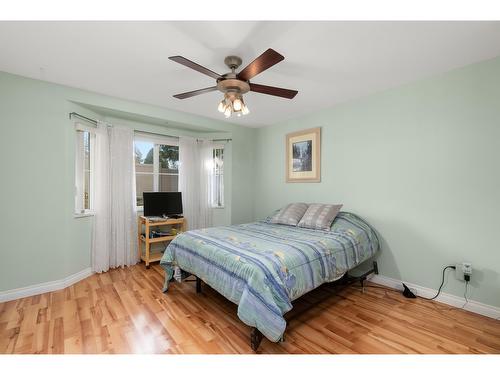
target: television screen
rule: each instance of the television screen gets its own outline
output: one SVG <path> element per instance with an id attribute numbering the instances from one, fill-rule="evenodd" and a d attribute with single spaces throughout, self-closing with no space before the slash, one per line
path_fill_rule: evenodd
<path id="1" fill-rule="evenodd" d="M 181 192 L 143 192 L 144 216 L 162 216 L 181 215 L 183 212 Z"/>

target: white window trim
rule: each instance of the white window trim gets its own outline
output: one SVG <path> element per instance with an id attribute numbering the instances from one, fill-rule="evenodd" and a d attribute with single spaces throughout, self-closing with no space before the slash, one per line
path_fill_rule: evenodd
<path id="1" fill-rule="evenodd" d="M 73 217 L 75 218 L 86 217 L 96 215 L 93 209 L 94 197 L 94 184 L 95 158 L 94 154 L 95 150 L 95 133 L 96 129 L 93 127 L 87 126 L 77 122 L 75 124 L 75 191 Z M 83 148 L 80 142 L 79 132 L 89 132 L 91 136 L 90 137 L 90 173 L 89 190 L 90 208 L 86 209 L 78 208 L 82 203 L 77 201 L 81 198 L 82 191 L 78 191 L 82 189 L 84 182 L 84 171 L 82 163 L 84 159 L 82 155 L 78 156 L 78 151 L 81 151 Z M 79 171 L 81 172 L 80 183 L 77 180 Z"/>
<path id="2" fill-rule="evenodd" d="M 85 213 L 74 213 L 73 216 L 75 219 L 78 218 L 91 217 L 95 216 L 95 212 L 87 209 Z"/>
<path id="3" fill-rule="evenodd" d="M 224 209 L 225 207 L 225 188 L 224 190 L 225 180 L 224 175 L 225 175 L 224 171 L 224 167 L 223 165 L 222 180 L 222 205 L 217 205 L 213 198 L 214 198 L 215 192 L 212 193 L 211 202 L 211 207 L 214 209 Z M 220 144 L 214 143 L 213 150 L 219 149 L 223 149 L 223 161 L 225 157 L 224 151 L 224 144 Z M 214 165 L 213 177 L 215 180 L 215 167 Z M 214 186 L 211 188 L 214 189 Z"/>
<path id="4" fill-rule="evenodd" d="M 159 148 L 160 144 L 156 143 L 154 143 L 153 152 L 153 189 L 155 192 L 158 191 L 159 183 L 159 169 L 160 171 L 159 164 Z"/>

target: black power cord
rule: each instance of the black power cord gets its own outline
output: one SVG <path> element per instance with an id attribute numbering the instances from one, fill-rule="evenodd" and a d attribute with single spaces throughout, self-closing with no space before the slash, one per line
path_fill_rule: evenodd
<path id="1" fill-rule="evenodd" d="M 465 279 L 465 288 L 464 297 L 465 301 L 464 305 L 461 307 L 463 310 L 468 303 L 469 302 L 468 299 L 467 295 L 469 282 L 470 280 L 470 276 L 468 275 L 464 275 L 468 277 L 466 278 Z"/>
<path id="2" fill-rule="evenodd" d="M 437 298 L 441 292 L 441 290 L 444 284 L 445 280 L 445 271 L 448 269 L 456 269 L 456 266 L 452 265 L 451 265 L 444 267 L 442 273 L 442 281 L 437 293 L 434 297 L 430 298 L 424 297 L 419 297 L 428 300 L 433 300 Z"/>

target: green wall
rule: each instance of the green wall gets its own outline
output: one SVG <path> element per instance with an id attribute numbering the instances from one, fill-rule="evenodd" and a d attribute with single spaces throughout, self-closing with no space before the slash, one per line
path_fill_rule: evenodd
<path id="1" fill-rule="evenodd" d="M 254 215 L 251 194 L 255 130 L 154 106 L 122 100 L 86 91 L 35 80 L 0 72 L 0 206 L 3 211 L 0 221 L 0 292 L 64 278 L 90 266 L 91 217 L 74 218 L 74 133 L 73 122 L 68 119 L 69 112 L 75 111 L 93 118 L 107 119 L 142 130 L 172 135 L 223 135 L 234 139 L 231 145 L 232 153 L 228 174 L 230 194 L 224 214 L 220 210 L 216 214 L 217 220 L 230 220 L 235 223 L 252 221 Z M 119 114 L 122 119 L 113 118 L 110 114 Z"/>
<path id="2" fill-rule="evenodd" d="M 469 260 L 474 267 L 469 298 L 491 305 L 500 306 L 500 251 L 498 239 L 500 204 L 500 58 L 450 72 L 440 76 L 410 84 L 337 106 L 333 108 L 258 130 L 256 146 L 256 217 L 263 217 L 288 202 L 300 201 L 344 204 L 344 210 L 354 212 L 367 219 L 380 233 L 383 245 L 379 258 L 380 274 L 435 289 L 439 286 L 443 266 Z M 322 183 L 285 183 L 285 135 L 290 132 L 315 127 L 322 127 Z M 465 285 L 451 273 L 444 291 L 462 297 Z"/>
<path id="3" fill-rule="evenodd" d="M 343 203 L 345 210 L 355 212 L 366 218 L 379 232 L 383 246 L 378 258 L 381 274 L 431 288 L 438 288 L 443 265 L 466 261 L 472 262 L 474 270 L 469 298 L 500 307 L 500 253 L 496 239 L 500 201 L 500 59 L 494 59 L 337 106 L 333 108 L 260 129 L 245 128 L 205 118 L 4 73 L 0 73 L 0 204 L 4 213 L 1 217 L 0 274 L 0 291 L 56 280 L 78 272 L 90 265 L 90 240 L 91 218 L 73 219 L 74 151 L 74 133 L 67 114 L 72 111 L 116 122 L 116 113 L 120 113 L 121 122 L 139 129 L 173 135 L 190 134 L 208 134 L 233 138 L 226 211 L 216 213 L 217 219 L 240 223 L 263 217 L 286 203 L 295 201 Z M 322 127 L 322 183 L 285 184 L 284 142 L 286 133 L 318 126 Z M 444 291 L 459 296 L 463 296 L 464 284 L 450 273 Z"/>

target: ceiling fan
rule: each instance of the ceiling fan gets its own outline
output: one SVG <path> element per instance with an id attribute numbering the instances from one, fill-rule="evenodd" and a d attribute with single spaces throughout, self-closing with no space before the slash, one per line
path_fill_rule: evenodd
<path id="1" fill-rule="evenodd" d="M 242 59 L 237 56 L 227 56 L 223 62 L 231 69 L 231 72 L 221 75 L 181 56 L 171 56 L 169 59 L 183 65 L 216 79 L 216 85 L 201 89 L 174 95 L 175 98 L 184 99 L 217 90 L 224 93 L 224 97 L 218 106 L 218 110 L 224 114 L 226 118 L 230 117 L 233 113 L 239 116 L 249 114 L 249 109 L 245 104 L 243 98 L 243 94 L 251 91 L 289 99 L 293 99 L 299 91 L 252 83 L 249 80 L 283 60 L 283 56 L 272 49 L 268 49 L 238 73 L 235 72 L 242 63 Z"/>

